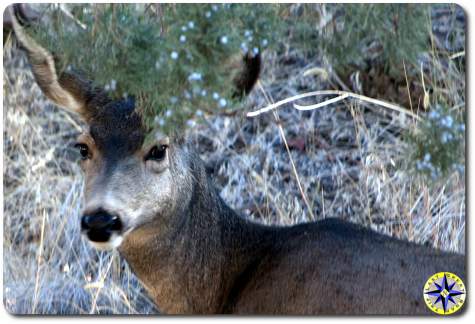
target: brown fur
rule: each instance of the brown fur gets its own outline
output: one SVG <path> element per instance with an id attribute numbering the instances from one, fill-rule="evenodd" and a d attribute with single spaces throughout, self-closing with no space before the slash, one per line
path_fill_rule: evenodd
<path id="1" fill-rule="evenodd" d="M 161 310 L 166 313 L 181 314 L 235 313 L 244 314 L 431 314 L 424 303 L 422 291 L 424 283 L 432 274 L 443 271 L 450 271 L 465 279 L 465 257 L 394 239 L 337 219 L 331 219 L 288 227 L 274 227 L 255 224 L 238 216 L 219 198 L 205 173 L 203 165 L 197 156 L 192 155 L 193 195 L 191 202 L 174 215 L 174 222 L 167 233 L 156 234 L 152 226 L 145 226 L 132 232 L 119 249 L 143 283 Z"/>
<path id="2" fill-rule="evenodd" d="M 254 56 L 248 52 L 245 56 L 241 58 L 242 62 L 241 66 L 242 66 L 238 74 L 234 79 L 234 84 L 235 88 L 234 97 L 240 98 L 250 93 L 258 79 L 261 69 L 261 58 L 260 53 Z"/>

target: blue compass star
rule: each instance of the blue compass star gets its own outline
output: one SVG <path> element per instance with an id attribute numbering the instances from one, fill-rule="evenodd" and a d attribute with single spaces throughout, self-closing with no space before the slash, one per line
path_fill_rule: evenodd
<path id="1" fill-rule="evenodd" d="M 447 310 L 449 301 L 455 304 L 456 303 L 453 297 L 464 294 L 464 292 L 455 290 L 452 290 L 456 283 L 454 282 L 449 285 L 445 273 L 441 284 L 434 282 L 434 283 L 437 288 L 438 289 L 431 291 L 425 293 L 431 296 L 437 297 L 434 303 L 435 304 L 441 301 L 444 312 L 444 314 Z"/>

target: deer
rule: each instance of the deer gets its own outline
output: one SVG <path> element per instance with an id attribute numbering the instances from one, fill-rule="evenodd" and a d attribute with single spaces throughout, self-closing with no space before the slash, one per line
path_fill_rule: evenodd
<path id="1" fill-rule="evenodd" d="M 112 99 L 100 88 L 94 87 L 92 82 L 70 71 L 57 73 L 53 56 L 29 36 L 12 13 L 13 29 L 19 44 L 26 52 L 35 79 L 45 96 L 59 107 L 79 116 L 88 127 L 79 135 L 76 146 L 80 155 L 85 180 L 84 193 L 84 207 L 80 221 L 81 233 L 97 249 L 117 250 L 129 265 L 159 309 L 162 314 L 335 315 L 381 314 L 388 315 L 426 315 L 431 313 L 424 303 L 423 286 L 433 273 L 450 271 L 465 280 L 465 255 L 447 252 L 423 245 L 397 239 L 344 220 L 332 218 L 289 226 L 264 225 L 239 215 L 222 200 L 197 151 L 181 135 L 165 136 L 159 129 L 147 134 L 140 109 L 132 100 Z M 246 75 L 258 78 L 259 73 L 247 71 Z M 246 93 L 255 80 L 247 80 Z M 253 67 L 261 65 L 253 61 Z"/>

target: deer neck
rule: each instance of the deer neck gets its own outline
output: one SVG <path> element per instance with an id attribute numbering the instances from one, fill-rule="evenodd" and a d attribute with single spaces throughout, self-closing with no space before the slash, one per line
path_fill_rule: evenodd
<path id="1" fill-rule="evenodd" d="M 222 201 L 208 179 L 195 186 L 190 204 L 177 215 L 173 230 L 164 237 L 156 234 L 151 227 L 132 232 L 120 251 L 156 303 L 160 311 L 167 313 L 183 314 L 192 313 L 219 313 L 224 312 L 233 292 L 233 287 L 249 266 L 260 260 L 270 241 L 271 233 L 268 228 L 247 221 L 240 217 Z"/>

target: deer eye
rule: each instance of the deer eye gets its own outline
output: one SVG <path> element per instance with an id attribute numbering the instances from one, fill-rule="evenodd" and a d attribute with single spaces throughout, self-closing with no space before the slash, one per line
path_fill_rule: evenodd
<path id="1" fill-rule="evenodd" d="M 145 161 L 150 160 L 160 161 L 163 160 L 166 156 L 166 151 L 168 147 L 167 145 L 156 145 L 151 148 L 145 158 Z"/>
<path id="2" fill-rule="evenodd" d="M 87 145 L 82 143 L 77 143 L 75 146 L 78 150 L 82 160 L 86 160 L 86 159 L 90 158 L 90 156 L 89 149 Z"/>

